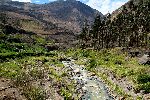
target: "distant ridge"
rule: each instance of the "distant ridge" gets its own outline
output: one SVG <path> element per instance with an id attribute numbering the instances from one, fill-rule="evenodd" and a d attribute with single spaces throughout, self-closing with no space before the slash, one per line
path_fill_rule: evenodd
<path id="1" fill-rule="evenodd" d="M 74 33 L 78 33 L 80 32 L 82 27 L 85 20 L 88 20 L 89 23 L 93 22 L 96 15 L 99 14 L 102 16 L 103 16 L 102 13 L 98 12 L 97 10 L 93 9 L 90 7 L 79 1 L 73 0 L 68 0 L 66 1 L 60 0 L 46 4 L 38 4 L 26 3 L 14 1 L 10 1 L 6 3 L 2 6 L 1 4 L 0 9 L 2 11 L 3 11 L 14 13 L 14 12 L 20 15 L 24 15 L 36 20 L 48 23 L 51 23 L 58 27 L 60 30 L 60 28 L 65 30 L 69 30 L 73 32 Z M 13 15 L 14 14 L 10 15 L 13 16 Z"/>

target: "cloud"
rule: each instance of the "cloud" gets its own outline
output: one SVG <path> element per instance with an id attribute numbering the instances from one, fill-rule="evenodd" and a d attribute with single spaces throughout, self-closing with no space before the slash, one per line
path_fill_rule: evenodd
<path id="1" fill-rule="evenodd" d="M 91 7 L 98 10 L 99 11 L 104 14 L 107 14 L 108 12 L 111 13 L 122 5 L 129 0 L 89 0 L 86 4 Z"/>
<path id="2" fill-rule="evenodd" d="M 58 0 L 49 0 L 51 2 L 56 1 Z"/>
<path id="3" fill-rule="evenodd" d="M 129 0 L 78 0 L 76 1 L 80 1 L 95 9 L 96 9 L 102 13 L 105 14 L 109 13 L 107 12 L 111 13 L 122 5 Z M 32 3 L 36 3 L 40 4 L 45 3 L 56 1 L 56 0 L 12 0 L 12 1 L 27 2 L 31 2 L 32 1 Z"/>
<path id="4" fill-rule="evenodd" d="M 38 0 L 34 1 L 37 3 L 40 3 L 40 1 Z"/>
<path id="5" fill-rule="evenodd" d="M 31 2 L 31 0 L 11 0 L 14 1 L 25 2 Z"/>
<path id="6" fill-rule="evenodd" d="M 109 9 L 110 0 L 89 0 L 86 4 L 91 7 L 95 9 L 96 9 L 104 14 L 108 13 Z"/>
<path id="7" fill-rule="evenodd" d="M 112 12 L 117 9 L 117 8 L 122 6 L 122 5 L 126 3 L 127 2 L 119 1 L 117 2 L 112 2 L 110 12 Z"/>

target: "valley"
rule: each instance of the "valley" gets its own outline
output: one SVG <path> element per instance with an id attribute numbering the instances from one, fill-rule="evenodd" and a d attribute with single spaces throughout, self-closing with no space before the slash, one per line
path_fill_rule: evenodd
<path id="1" fill-rule="evenodd" d="M 150 29 L 149 31 L 150 24 L 149 20 L 150 16 L 150 2 L 147 0 L 131 0 L 111 14 L 104 15 L 98 11 L 78 1 L 74 0 L 66 1 L 60 0 L 45 4 L 40 4 L 26 3 L 14 1 L 8 1 L 0 4 L 0 100 L 150 100 Z"/>

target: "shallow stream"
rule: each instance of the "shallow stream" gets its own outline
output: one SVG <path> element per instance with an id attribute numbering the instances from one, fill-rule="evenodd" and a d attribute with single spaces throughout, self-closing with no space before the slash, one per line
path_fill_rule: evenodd
<path id="1" fill-rule="evenodd" d="M 114 100 L 113 97 L 110 96 L 108 92 L 108 90 L 105 85 L 97 76 L 93 75 L 91 75 L 91 72 L 87 71 L 84 67 L 83 65 L 78 65 L 74 63 L 74 60 L 69 60 L 71 61 L 62 61 L 62 62 L 64 65 L 66 67 L 70 69 L 71 69 L 72 73 L 71 72 L 72 77 L 77 83 L 80 87 L 83 92 L 82 100 Z"/>

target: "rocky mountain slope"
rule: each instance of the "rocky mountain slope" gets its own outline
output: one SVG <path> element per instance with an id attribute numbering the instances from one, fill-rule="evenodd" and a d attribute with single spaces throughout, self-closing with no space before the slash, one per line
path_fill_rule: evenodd
<path id="1" fill-rule="evenodd" d="M 31 19 L 34 20 L 39 21 L 46 30 L 48 29 L 58 31 L 58 30 L 65 31 L 67 30 L 76 33 L 80 32 L 82 26 L 86 18 L 89 22 L 91 22 L 93 21 L 96 15 L 97 14 L 101 14 L 99 15 L 103 16 L 101 13 L 82 3 L 78 1 L 72 0 L 68 0 L 66 1 L 56 1 L 51 3 L 39 5 L 30 3 L 12 2 L 2 3 L 4 4 L 0 6 L 0 10 L 3 11 L 5 11 L 10 15 L 14 17 L 18 16 L 24 19 L 26 19 L 22 17 L 25 17 L 31 20 Z"/>
<path id="2" fill-rule="evenodd" d="M 103 16 L 101 13 L 82 3 L 78 1 L 73 0 L 61 1 L 56 1 L 51 3 L 45 4 L 38 4 L 26 3 L 8 0 L 7 2 L 0 2 L 0 15 L 2 23 L 6 24 L 4 25 L 9 25 L 13 27 L 18 30 L 23 30 L 29 32 L 34 33 L 47 38 L 49 40 L 53 40 L 63 46 L 66 44 L 68 46 L 69 43 L 73 43 L 70 45 L 74 44 L 74 40 L 76 44 L 76 33 L 80 33 L 85 20 L 88 20 L 89 24 L 93 22 L 96 15 L 97 14 L 101 14 L 99 15 Z"/>

